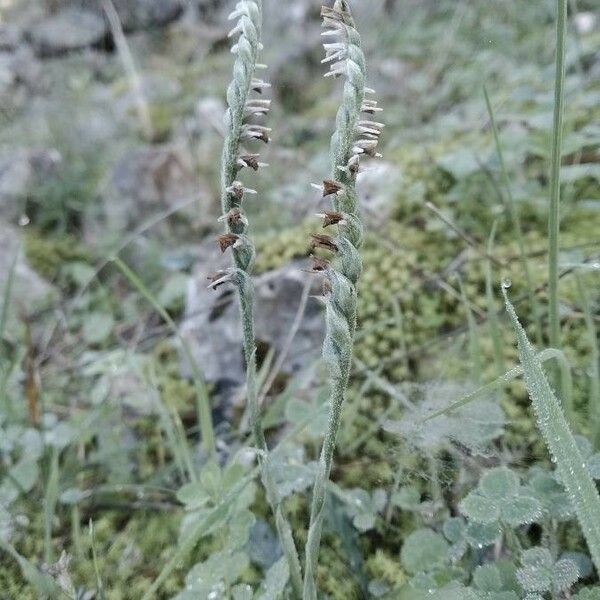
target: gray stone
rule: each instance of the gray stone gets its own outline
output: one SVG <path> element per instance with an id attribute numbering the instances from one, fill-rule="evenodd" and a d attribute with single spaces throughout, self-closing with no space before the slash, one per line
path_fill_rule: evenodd
<path id="1" fill-rule="evenodd" d="M 229 389 L 243 386 L 245 378 L 238 300 L 234 289 L 226 284 L 215 291 L 207 288 L 209 274 L 217 270 L 229 266 L 231 258 L 228 254 L 222 255 L 215 249 L 215 241 L 203 245 L 200 258 L 201 264 L 190 280 L 187 297 L 185 316 L 181 329 L 182 334 L 189 342 L 194 358 L 209 382 L 217 385 L 217 389 Z M 273 349 L 277 358 L 282 352 L 299 308 L 304 286 L 308 277 L 312 287 L 302 321 L 282 367 L 283 374 L 290 375 L 299 372 L 319 358 L 325 329 L 321 303 L 312 296 L 321 293 L 321 285 L 317 277 L 313 277 L 304 271 L 309 265 L 305 260 L 294 261 L 280 269 L 255 277 L 255 332 L 260 353 Z"/>
<path id="2" fill-rule="evenodd" d="M 109 230 L 121 231 L 138 226 L 149 217 L 170 209 L 198 196 L 200 187 L 194 171 L 191 153 L 185 148 L 172 145 L 163 145 L 138 148 L 125 153 L 115 166 L 111 178 L 111 189 L 105 194 L 101 216 Z"/>
<path id="3" fill-rule="evenodd" d="M 0 93 L 12 98 L 17 87 L 23 85 L 28 91 L 37 92 L 44 88 L 45 80 L 44 74 L 41 62 L 37 59 L 30 47 L 24 45 L 13 51 L 4 50 L 0 49 Z"/>
<path id="4" fill-rule="evenodd" d="M 0 158 L 0 217 L 6 221 L 16 222 L 22 216 L 24 207 L 23 203 L 31 189 L 41 181 L 56 173 L 62 161 L 60 153 L 54 149 L 26 149 L 13 152 Z"/>
<path id="5" fill-rule="evenodd" d="M 71 51 L 85 49 L 99 44 L 108 36 L 108 30 L 104 19 L 94 12 L 72 8 L 68 8 L 33 25 L 29 31 L 29 37 L 37 54 L 42 57 L 61 55 Z"/>
<path id="6" fill-rule="evenodd" d="M 363 170 L 359 174 L 357 180 L 357 189 L 362 209 L 366 218 L 376 223 L 385 221 L 389 216 L 394 206 L 394 202 L 401 188 L 402 176 L 398 167 L 391 163 L 379 161 L 367 161 Z"/>
<path id="7" fill-rule="evenodd" d="M 114 4 L 123 22 L 123 26 L 127 29 L 144 29 L 149 27 L 164 26 L 177 19 L 183 13 L 184 3 L 182 0 L 116 0 Z"/>
<path id="8" fill-rule="evenodd" d="M 20 44 L 22 40 L 22 32 L 17 26 L 3 22 L 0 26 L 0 50 L 7 51 L 14 51 Z"/>
<path id="9" fill-rule="evenodd" d="M 10 299 L 10 306 L 13 316 L 28 316 L 46 305 L 54 298 L 56 293 L 53 287 L 36 273 L 28 264 L 24 256 L 22 240 L 18 229 L 0 222 L 0 298 L 4 299 L 4 293 L 15 258 L 18 254 L 14 275 L 14 283 Z"/>
<path id="10" fill-rule="evenodd" d="M 164 26 L 179 18 L 183 11 L 187 0 L 111 0 L 118 14 L 125 31 L 138 30 Z M 101 0 L 62 0 L 61 5 L 89 11 L 101 16 L 104 14 Z"/>

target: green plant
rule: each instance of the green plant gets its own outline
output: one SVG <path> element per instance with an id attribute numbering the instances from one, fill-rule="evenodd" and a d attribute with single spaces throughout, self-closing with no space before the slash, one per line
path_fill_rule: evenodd
<path id="1" fill-rule="evenodd" d="M 541 364 L 532 347 L 503 288 L 507 310 L 517 335 L 520 358 L 523 365 L 525 380 L 535 410 L 537 425 L 556 464 L 558 472 L 572 502 L 596 568 L 600 570 L 600 496 L 575 440 L 569 428 L 560 405 L 543 371 Z"/>
<path id="2" fill-rule="evenodd" d="M 361 157 L 366 154 L 374 157 L 382 125 L 373 121 L 360 121 L 360 113 L 372 114 L 378 111 L 375 100 L 366 100 L 365 60 L 348 2 L 337 0 L 332 8 L 322 8 L 322 14 L 327 37 L 331 37 L 336 41 L 324 43 L 327 55 L 324 62 L 331 63 L 329 75 L 345 77 L 343 100 L 336 118 L 337 129 L 332 137 L 330 150 L 331 179 L 323 181 L 323 196 L 333 196 L 333 212 L 323 213 L 323 227 L 339 225 L 339 234 L 335 237 L 319 234 L 313 235 L 313 246 L 335 252 L 335 261 L 332 265 L 320 259 L 315 260 L 314 271 L 324 273 L 330 288 L 325 298 L 327 331 L 323 347 L 323 356 L 328 366 L 330 375 L 330 408 L 329 421 L 322 448 L 313 492 L 310 521 L 305 552 L 304 600 L 317 599 L 316 575 L 324 512 L 326 488 L 329 478 L 342 411 L 350 374 L 357 311 L 356 286 L 362 270 L 362 263 L 359 251 L 363 236 L 355 184 Z"/>
<path id="3" fill-rule="evenodd" d="M 245 195 L 253 192 L 235 179 L 242 168 L 258 169 L 261 165 L 258 161 L 258 155 L 245 156 L 240 151 L 242 143 L 251 140 L 269 141 L 269 128 L 254 123 L 252 119 L 269 113 L 269 101 L 251 98 L 251 91 L 259 92 L 269 86 L 264 81 L 255 77 L 258 56 L 261 48 L 262 4 L 260 0 L 243 0 L 237 6 L 229 18 L 239 20 L 230 35 L 239 35 L 233 50 L 236 56 L 233 71 L 233 79 L 227 90 L 226 134 L 222 157 L 221 186 L 221 205 L 226 231 L 219 239 L 221 250 L 233 249 L 234 267 L 215 276 L 212 288 L 231 281 L 237 289 L 240 305 L 244 354 L 246 365 L 246 396 L 255 444 L 258 449 L 262 480 L 265 487 L 268 501 L 274 514 L 279 537 L 287 559 L 291 581 L 296 595 L 300 596 L 302 579 L 300 563 L 289 523 L 284 515 L 280 497 L 270 469 L 269 452 L 264 433 L 258 396 L 256 350 L 253 313 L 253 285 L 251 277 L 255 254 L 254 244 L 248 236 L 248 220 L 242 211 L 242 205 Z"/>
<path id="4" fill-rule="evenodd" d="M 559 271 L 558 262 L 560 218 L 560 187 L 561 181 L 560 174 L 562 159 L 562 150 L 566 64 L 565 60 L 566 48 L 567 16 L 567 0 L 556 0 L 556 30 L 557 34 L 554 112 L 554 118 L 552 142 L 552 153 L 550 175 L 550 208 L 548 230 L 549 260 L 548 288 L 549 296 L 549 339 L 552 347 L 560 349 L 560 326 L 558 289 L 559 285 Z"/>

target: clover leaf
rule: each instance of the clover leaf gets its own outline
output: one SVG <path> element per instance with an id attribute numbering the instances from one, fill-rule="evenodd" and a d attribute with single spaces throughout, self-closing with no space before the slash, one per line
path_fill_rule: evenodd
<path id="1" fill-rule="evenodd" d="M 462 517 L 456 517 L 445 520 L 443 527 L 443 533 L 446 538 L 451 544 L 449 551 L 449 557 L 452 563 L 459 560 L 463 557 L 469 546 L 479 549 L 492 545 L 498 540 L 502 532 L 500 526 L 496 523 L 485 525 L 474 522 L 467 523 Z"/>
<path id="2" fill-rule="evenodd" d="M 527 493 L 526 489 L 521 486 L 518 475 L 506 467 L 498 467 L 487 472 L 481 479 L 478 487 L 467 495 L 460 504 L 461 511 L 471 520 L 484 525 L 500 522 L 513 526 L 517 526 L 534 522 L 542 516 L 542 508 L 538 500 Z"/>
<path id="3" fill-rule="evenodd" d="M 588 471 L 593 479 L 600 480 L 600 453 L 594 453 L 592 444 L 588 439 L 582 436 L 575 436 L 576 442 L 585 461 Z"/>
<path id="4" fill-rule="evenodd" d="M 435 569 L 448 563 L 448 555 L 449 545 L 443 536 L 430 529 L 423 528 L 415 531 L 407 537 L 402 548 L 401 555 L 401 561 L 403 565 L 409 573 L 427 572 Z"/>
<path id="5" fill-rule="evenodd" d="M 550 592 L 558 594 L 568 590 L 579 578 L 579 571 L 576 563 L 569 559 L 563 558 L 555 562 L 549 550 L 541 547 L 537 547 L 524 551 L 521 558 L 522 567 L 517 570 L 517 578 L 526 593 L 541 593 Z"/>
<path id="6" fill-rule="evenodd" d="M 555 520 L 562 521 L 570 519 L 573 515 L 573 508 L 567 493 L 564 488 L 552 474 L 541 470 L 534 473 L 529 481 L 528 488 L 530 494 L 540 503 L 545 514 L 549 517 Z"/>
<path id="7" fill-rule="evenodd" d="M 367 490 L 359 488 L 344 491 L 343 498 L 347 505 L 347 510 L 355 528 L 362 532 L 366 532 L 374 527 L 378 513 L 382 512 L 386 506 L 387 496 L 384 490 L 380 488 L 376 489 L 371 496 Z"/>
<path id="8" fill-rule="evenodd" d="M 506 591 L 504 588 L 504 583 L 502 575 L 500 571 L 495 565 L 487 564 L 478 567 L 475 571 L 473 577 L 473 582 L 479 592 L 479 597 L 483 600 L 518 600 L 516 593 L 512 591 Z"/>

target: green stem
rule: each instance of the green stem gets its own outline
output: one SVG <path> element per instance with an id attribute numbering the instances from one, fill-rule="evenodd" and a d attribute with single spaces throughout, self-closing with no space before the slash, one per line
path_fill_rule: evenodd
<path id="1" fill-rule="evenodd" d="M 496 151 L 501 169 L 502 177 L 506 195 L 509 215 L 518 245 L 519 257 L 525 279 L 529 301 L 532 309 L 538 343 L 543 343 L 543 330 L 541 318 L 541 310 L 535 294 L 535 288 L 529 265 L 519 210 L 518 210 L 515 202 L 500 140 L 499 132 L 493 109 L 486 86 L 484 86 L 484 94 L 487 108 L 490 119 Z"/>
<path id="2" fill-rule="evenodd" d="M 557 38 L 554 109 L 550 179 L 550 209 L 548 230 L 549 240 L 549 279 L 548 283 L 549 301 L 549 336 L 551 347 L 560 348 L 560 324 L 558 291 L 559 285 L 558 255 L 559 249 L 560 207 L 560 174 L 562 151 L 565 75 L 566 71 L 565 62 L 567 15 L 567 0 L 557 0 Z"/>
<path id="3" fill-rule="evenodd" d="M 489 328 L 493 343 L 494 356 L 497 370 L 497 376 L 501 376 L 506 371 L 506 367 L 502 349 L 502 338 L 498 315 L 495 304 L 494 295 L 492 262 L 489 258 L 486 262 L 486 295 L 488 314 Z M 493 250 L 497 223 L 495 220 L 488 240 L 487 251 L 489 256 L 493 255 Z"/>

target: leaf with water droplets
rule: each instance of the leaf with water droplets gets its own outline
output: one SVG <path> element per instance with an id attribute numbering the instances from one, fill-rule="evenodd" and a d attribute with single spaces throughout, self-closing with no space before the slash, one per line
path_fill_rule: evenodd
<path id="1" fill-rule="evenodd" d="M 486 525 L 474 522 L 468 524 L 465 534 L 466 539 L 472 547 L 480 549 L 494 544 L 500 537 L 502 533 L 501 527 L 497 522 Z"/>
<path id="2" fill-rule="evenodd" d="M 517 335 L 519 354 L 524 370 L 526 386 L 530 395 L 535 412 L 537 425 L 556 464 L 557 471 L 573 505 L 596 568 L 600 570 L 600 497 L 595 484 L 589 473 L 584 459 L 567 423 L 562 408 L 547 379 L 537 356 L 517 318 L 514 308 L 504 292 L 507 310 Z"/>
<path id="3" fill-rule="evenodd" d="M 544 513 L 549 517 L 556 520 L 565 520 L 569 519 L 573 516 L 574 512 L 568 496 L 564 488 L 555 478 L 552 474 L 540 470 L 531 477 L 527 490 L 530 495 L 537 499 L 541 506 Z"/>
<path id="4" fill-rule="evenodd" d="M 509 498 L 516 495 L 520 486 L 519 476 L 507 467 L 499 467 L 490 470 L 483 475 L 479 484 L 482 493 L 489 498 Z"/>
<path id="5" fill-rule="evenodd" d="M 479 590 L 489 592 L 497 592 L 502 591 L 503 584 L 501 575 L 498 569 L 493 564 L 478 566 L 473 575 L 473 582 Z"/>
<path id="6" fill-rule="evenodd" d="M 535 522 L 542 516 L 542 511 L 540 503 L 534 498 L 525 496 L 516 496 L 503 506 L 501 512 L 501 517 L 502 521 L 514 527 Z"/>
<path id="7" fill-rule="evenodd" d="M 550 592 L 557 594 L 568 591 L 579 578 L 579 571 L 576 563 L 566 557 L 554 562 L 550 551 L 541 547 L 536 547 L 523 552 L 521 559 L 523 567 L 517 571 L 517 577 L 521 585 L 526 592 Z"/>
<path id="8" fill-rule="evenodd" d="M 469 493 L 460 504 L 460 508 L 463 514 L 474 521 L 483 524 L 490 524 L 498 521 L 500 517 L 500 507 L 498 503 L 492 499 L 486 497 L 476 490 Z"/>
<path id="9" fill-rule="evenodd" d="M 448 542 L 439 534 L 430 529 L 420 529 L 411 533 L 406 539 L 401 551 L 401 562 L 408 571 L 412 573 L 431 571 L 438 567 L 447 563 L 448 557 L 447 555 L 449 547 Z"/>

